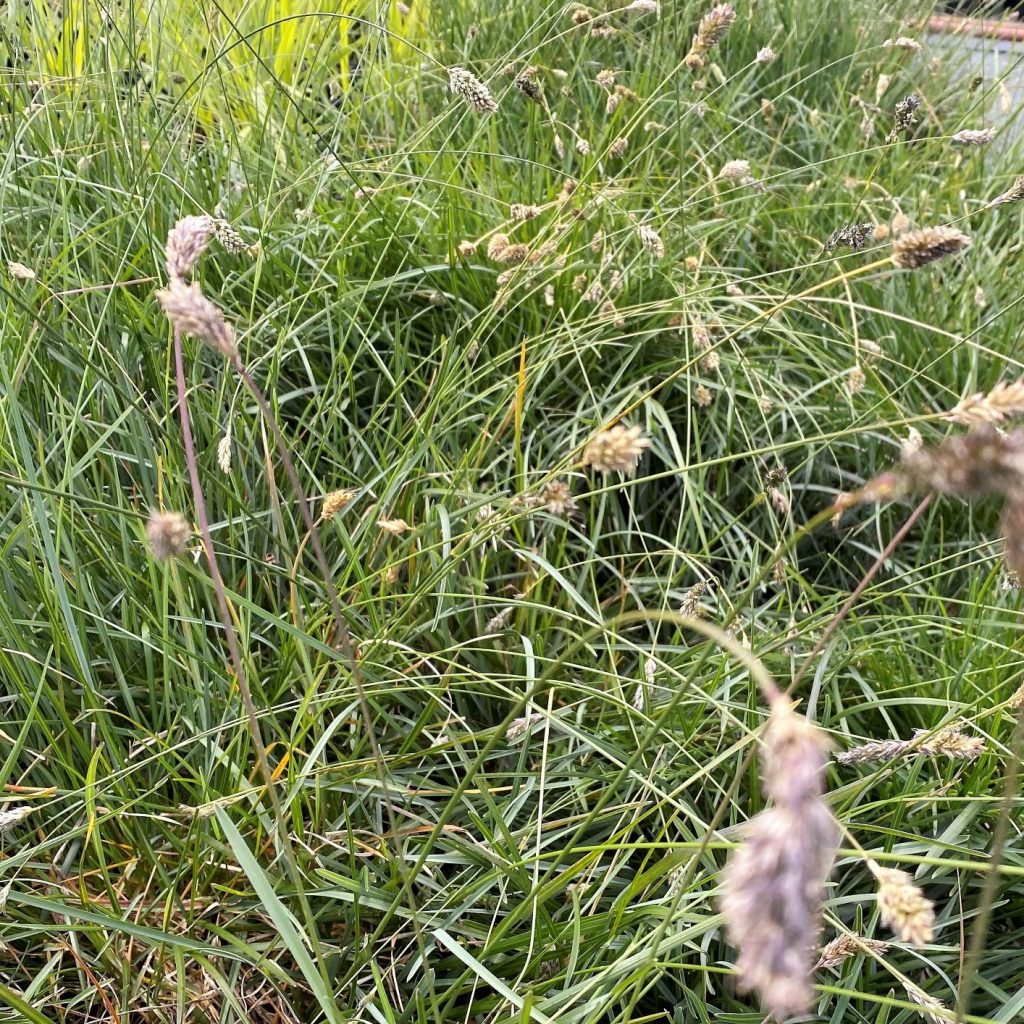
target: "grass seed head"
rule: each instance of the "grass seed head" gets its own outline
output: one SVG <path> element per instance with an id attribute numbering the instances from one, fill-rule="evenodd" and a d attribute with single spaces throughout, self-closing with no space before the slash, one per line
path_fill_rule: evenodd
<path id="1" fill-rule="evenodd" d="M 957 253 L 971 244 L 971 238 L 958 229 L 948 226 L 936 226 L 902 234 L 893 241 L 891 261 L 900 269 L 914 270 L 949 255 Z"/>
<path id="2" fill-rule="evenodd" d="M 499 233 L 492 236 L 489 241 L 486 252 L 487 257 L 494 261 L 500 261 L 503 254 L 510 244 L 510 240 L 506 234 Z"/>
<path id="3" fill-rule="evenodd" d="M 569 485 L 564 480 L 556 479 L 546 483 L 541 492 L 540 499 L 547 511 L 554 516 L 569 519 L 577 512 L 577 503 L 572 495 Z"/>
<path id="4" fill-rule="evenodd" d="M 933 1011 L 942 1011 L 946 1009 L 945 1004 L 936 998 L 930 995 L 913 983 L 907 980 L 903 980 L 903 986 L 910 1000 L 922 1008 L 920 1014 L 933 1024 L 949 1024 L 949 1018 L 942 1013 Z"/>
<path id="5" fill-rule="evenodd" d="M 700 71 L 705 65 L 705 56 L 724 38 L 736 17 L 734 8 L 729 4 L 718 4 L 703 16 L 693 37 L 690 50 L 684 59 L 685 66 L 692 71 Z"/>
<path id="6" fill-rule="evenodd" d="M 659 0 L 633 0 L 624 10 L 628 12 L 634 12 L 642 14 L 651 14 L 655 16 L 660 16 L 661 8 Z"/>
<path id="7" fill-rule="evenodd" d="M 487 86 L 466 69 L 459 67 L 448 68 L 449 89 L 453 94 L 459 97 L 478 112 L 486 115 L 498 111 L 498 105 Z"/>
<path id="8" fill-rule="evenodd" d="M 956 144 L 963 145 L 968 145 L 980 147 L 987 145 L 995 138 L 997 131 L 994 127 L 977 130 L 971 129 L 965 129 L 958 132 L 951 136 L 951 141 Z"/>
<path id="9" fill-rule="evenodd" d="M 877 901 L 882 923 L 893 931 L 899 940 L 917 946 L 923 946 L 933 940 L 934 908 L 932 902 L 927 899 L 908 873 L 901 870 L 875 867 L 874 872 L 878 884 Z"/>
<path id="10" fill-rule="evenodd" d="M 227 429 L 217 445 L 217 457 L 218 465 L 223 473 L 228 474 L 231 472 L 232 460 L 232 431 L 230 423 Z"/>
<path id="11" fill-rule="evenodd" d="M 203 295 L 199 285 L 186 283 L 181 277 L 173 277 L 165 289 L 158 290 L 156 296 L 172 324 L 183 333 L 198 337 L 229 359 L 237 359 L 239 354 L 232 329 L 217 306 Z"/>
<path id="12" fill-rule="evenodd" d="M 869 951 L 882 955 L 886 953 L 889 948 L 889 943 L 869 938 L 844 934 L 834 939 L 822 948 L 818 961 L 813 970 L 830 969 L 840 966 L 845 960 Z"/>
<path id="13" fill-rule="evenodd" d="M 1024 199 L 1024 176 L 1018 176 L 1013 182 L 1009 189 L 1003 192 L 989 203 L 988 207 L 1018 202 Z"/>
<path id="14" fill-rule="evenodd" d="M 34 280 L 37 277 L 35 271 L 24 264 L 17 261 L 8 261 L 7 266 L 9 275 L 15 280 L 23 282 Z"/>
<path id="15" fill-rule="evenodd" d="M 715 579 L 710 577 L 698 581 L 687 590 L 683 597 L 679 610 L 680 614 L 689 618 L 702 618 L 705 614 L 705 610 L 700 601 L 715 588 Z"/>
<path id="16" fill-rule="evenodd" d="M 842 247 L 858 250 L 866 247 L 872 239 L 875 226 L 872 222 L 862 222 L 847 225 L 834 231 L 824 243 L 824 249 L 829 252 L 833 251 L 837 248 Z"/>
<path id="17" fill-rule="evenodd" d="M 33 811 L 33 807 L 29 805 L 19 805 L 0 809 L 0 835 L 12 829 L 18 824 L 27 818 Z"/>
<path id="18" fill-rule="evenodd" d="M 971 426 L 985 423 L 998 424 L 1009 418 L 1024 414 L 1024 375 L 1015 381 L 999 381 L 988 393 L 980 392 L 965 398 L 951 410 L 944 414 L 944 418 L 953 422 Z"/>
<path id="19" fill-rule="evenodd" d="M 541 212 L 541 208 L 535 205 L 516 203 L 510 205 L 510 215 L 513 220 L 518 221 L 524 221 L 536 218 Z"/>
<path id="20" fill-rule="evenodd" d="M 174 511 L 159 511 L 152 514 L 146 525 L 146 537 L 153 556 L 160 561 L 166 561 L 184 553 L 192 536 L 192 528 L 183 515 Z"/>
<path id="21" fill-rule="evenodd" d="M 613 141 L 609 146 L 608 151 L 610 157 L 614 159 L 620 159 L 625 153 L 628 147 L 628 138 L 624 136 L 620 136 Z"/>
<path id="22" fill-rule="evenodd" d="M 169 279 L 188 277 L 208 245 L 214 229 L 213 219 L 206 215 L 192 216 L 181 218 L 168 233 L 165 246 L 166 270 Z"/>
<path id="23" fill-rule="evenodd" d="M 665 248 L 663 240 L 655 230 L 646 224 L 640 224 L 637 229 L 638 237 L 644 249 L 656 259 L 662 259 L 665 255 Z"/>
<path id="24" fill-rule="evenodd" d="M 324 498 L 321 509 L 321 518 L 328 522 L 340 511 L 349 505 L 359 493 L 355 489 L 341 488 L 328 493 Z"/>
<path id="25" fill-rule="evenodd" d="M 254 257 L 259 253 L 260 248 L 258 244 L 248 244 L 229 221 L 218 216 L 211 219 L 213 235 L 226 251 L 234 255 L 246 255 Z"/>
<path id="26" fill-rule="evenodd" d="M 793 712 L 785 698 L 775 697 L 765 738 L 764 787 L 776 806 L 756 816 L 750 823 L 746 836 L 725 868 L 721 906 L 730 940 L 738 949 L 737 965 L 742 989 L 758 991 L 768 1012 L 781 1020 L 787 1015 L 808 1011 L 812 998 L 813 951 L 819 940 L 826 881 L 833 865 L 839 832 L 823 798 L 827 742 L 817 728 Z"/>
<path id="27" fill-rule="evenodd" d="M 538 713 L 531 713 L 512 721 L 506 732 L 506 741 L 510 743 L 514 742 L 529 732 L 531 728 L 542 720 L 543 716 Z"/>
<path id="28" fill-rule="evenodd" d="M 619 472 L 629 475 L 634 473 L 640 458 L 650 446 L 650 440 L 643 436 L 643 429 L 638 425 L 627 427 L 620 424 L 596 434 L 587 445 L 582 458 L 583 466 L 593 466 L 596 471 L 604 473 Z"/>

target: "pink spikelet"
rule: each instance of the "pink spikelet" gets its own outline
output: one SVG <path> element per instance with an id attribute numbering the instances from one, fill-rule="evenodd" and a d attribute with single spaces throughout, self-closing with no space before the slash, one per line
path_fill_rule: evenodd
<path id="1" fill-rule="evenodd" d="M 813 995 L 812 978 L 821 930 L 825 883 L 832 866 L 838 842 L 838 829 L 823 798 L 827 743 L 823 735 L 805 719 L 795 714 L 781 695 L 772 700 L 771 716 L 765 739 L 764 789 L 775 805 L 754 818 L 725 871 L 721 901 L 729 941 L 738 949 L 737 966 L 742 991 L 757 991 L 768 1013 L 781 1020 L 790 1014 L 809 1011 Z"/>

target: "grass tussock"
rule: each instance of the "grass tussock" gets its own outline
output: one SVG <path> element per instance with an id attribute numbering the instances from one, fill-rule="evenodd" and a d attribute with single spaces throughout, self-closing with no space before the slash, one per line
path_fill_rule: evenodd
<path id="1" fill-rule="evenodd" d="M 507 1022 L 762 1021 L 764 1012 L 856 1021 L 960 1020 L 1004 1024 L 1024 1014 L 1019 771 L 1024 735 L 1024 661 L 1018 656 L 1024 546 L 1018 260 L 1024 184 L 1015 80 L 975 75 L 962 48 L 927 35 L 927 4 L 790 0 L 749 3 L 272 3 L 163 3 L 13 3 L 0 30 L 0 202 L 0 574 L 0 1004 L 14 1021 Z"/>

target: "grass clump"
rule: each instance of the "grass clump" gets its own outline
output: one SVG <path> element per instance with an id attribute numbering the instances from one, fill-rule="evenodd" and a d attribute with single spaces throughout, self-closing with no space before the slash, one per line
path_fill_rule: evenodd
<path id="1" fill-rule="evenodd" d="M 760 1006 L 836 1019 L 1013 1021 L 1022 1011 L 1021 751 L 1019 378 L 1017 251 L 1022 206 L 1017 109 L 1005 83 L 958 66 L 963 53 L 926 35 L 927 6 L 769 0 L 755 4 L 329 4 L 308 0 L 206 6 L 13 4 L 4 28 L 0 355 L 0 673 L 0 1003 L 13 1021 L 607 1021 L 762 1020 Z"/>

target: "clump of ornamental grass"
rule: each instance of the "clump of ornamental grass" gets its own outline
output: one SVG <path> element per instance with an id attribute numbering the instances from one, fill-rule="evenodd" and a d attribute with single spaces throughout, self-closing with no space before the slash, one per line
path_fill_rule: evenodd
<path id="1" fill-rule="evenodd" d="M 582 462 L 584 466 L 591 466 L 600 473 L 619 472 L 631 476 L 635 471 L 640 458 L 650 446 L 650 440 L 643 435 L 643 429 L 638 425 L 628 427 L 618 424 L 596 434 L 588 443 L 583 453 Z"/>
<path id="2" fill-rule="evenodd" d="M 690 49 L 684 60 L 684 64 L 690 71 L 697 72 L 704 68 L 708 54 L 725 36 L 736 18 L 735 10 L 730 4 L 722 3 L 712 8 L 703 16 L 693 37 Z"/>
<path id="3" fill-rule="evenodd" d="M 787 698 L 777 691 L 769 696 L 770 718 L 764 739 L 763 784 L 773 806 L 752 819 L 740 844 L 727 865 L 723 878 L 721 904 L 729 940 L 738 949 L 737 966 L 741 989 L 757 991 L 768 1013 L 780 1020 L 791 1014 L 809 1012 L 813 995 L 812 977 L 821 927 L 826 880 L 831 871 L 838 844 L 838 830 L 824 799 L 827 742 L 822 732 L 792 710 Z"/>

